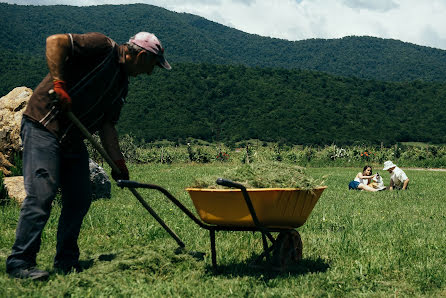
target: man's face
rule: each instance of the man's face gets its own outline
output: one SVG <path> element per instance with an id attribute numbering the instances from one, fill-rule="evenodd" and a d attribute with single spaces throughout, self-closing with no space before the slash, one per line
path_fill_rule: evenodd
<path id="1" fill-rule="evenodd" d="M 393 168 L 389 168 L 387 171 L 390 173 L 392 173 L 395 168 L 396 167 L 391 167 Z"/>
<path id="2" fill-rule="evenodd" d="M 144 51 L 145 52 L 141 52 L 134 58 L 133 63 L 129 65 L 128 70 L 128 74 L 131 76 L 136 76 L 140 74 L 146 73 L 149 75 L 153 72 L 154 68 L 157 64 L 157 58 L 156 56 Z"/>

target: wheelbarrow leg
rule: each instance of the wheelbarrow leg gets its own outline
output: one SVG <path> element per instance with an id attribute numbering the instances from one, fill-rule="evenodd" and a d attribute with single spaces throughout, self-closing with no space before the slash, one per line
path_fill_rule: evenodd
<path id="1" fill-rule="evenodd" d="M 265 257 L 268 262 L 270 261 L 270 255 L 268 249 L 268 245 L 265 233 L 264 232 L 260 233 L 262 234 L 262 240 L 263 246 Z"/>
<path id="2" fill-rule="evenodd" d="M 210 229 L 210 233 L 211 251 L 212 265 L 214 270 L 216 270 L 217 269 L 216 254 L 215 235 L 215 231 L 214 229 Z"/>
<path id="3" fill-rule="evenodd" d="M 184 248 L 185 246 L 184 242 L 177 236 L 175 232 L 172 231 L 158 215 L 145 201 L 137 191 L 133 188 L 129 188 L 130 190 L 137 199 L 150 214 L 164 229 L 175 240 L 179 246 L 179 247 Z"/>

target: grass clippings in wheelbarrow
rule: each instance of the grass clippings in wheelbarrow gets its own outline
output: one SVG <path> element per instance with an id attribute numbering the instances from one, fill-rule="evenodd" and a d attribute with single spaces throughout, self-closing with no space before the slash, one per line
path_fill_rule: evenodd
<path id="1" fill-rule="evenodd" d="M 215 189 L 224 187 L 216 184 L 216 179 L 221 178 L 228 179 L 242 184 L 247 188 L 298 188 L 306 190 L 311 190 L 319 186 L 323 185 L 323 181 L 315 179 L 307 175 L 304 168 L 298 166 L 286 165 L 279 163 L 272 162 L 270 163 L 264 163 L 246 164 L 232 168 L 219 175 L 203 177 L 196 179 L 194 184 L 190 187 L 197 188 L 206 188 Z"/>

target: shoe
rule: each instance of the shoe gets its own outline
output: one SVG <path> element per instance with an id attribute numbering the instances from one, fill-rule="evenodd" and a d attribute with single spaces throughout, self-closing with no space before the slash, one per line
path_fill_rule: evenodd
<path id="1" fill-rule="evenodd" d="M 31 268 L 18 268 L 14 269 L 9 272 L 8 273 L 10 277 L 24 279 L 29 279 L 39 281 L 47 280 L 49 277 L 49 272 L 42 270 L 40 270 L 34 267 L 29 267 Z"/>

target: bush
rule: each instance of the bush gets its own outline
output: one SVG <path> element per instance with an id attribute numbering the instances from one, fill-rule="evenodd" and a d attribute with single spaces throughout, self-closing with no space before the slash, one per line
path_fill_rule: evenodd
<path id="1" fill-rule="evenodd" d="M 205 147 L 196 147 L 195 150 L 189 142 L 187 145 L 187 149 L 189 157 L 189 161 L 191 162 L 204 163 L 208 163 L 212 160 L 211 156 L 213 155 L 207 150 L 203 148 Z"/>
<path id="2" fill-rule="evenodd" d="M 15 153 L 14 156 L 13 166 L 11 169 L 11 176 L 22 176 L 23 174 L 23 165 L 22 158 L 20 153 Z"/>
<path id="3" fill-rule="evenodd" d="M 2 201 L 8 199 L 8 195 L 5 187 L 3 179 L 4 179 L 4 175 L 2 171 L 0 171 L 0 201 Z"/>

